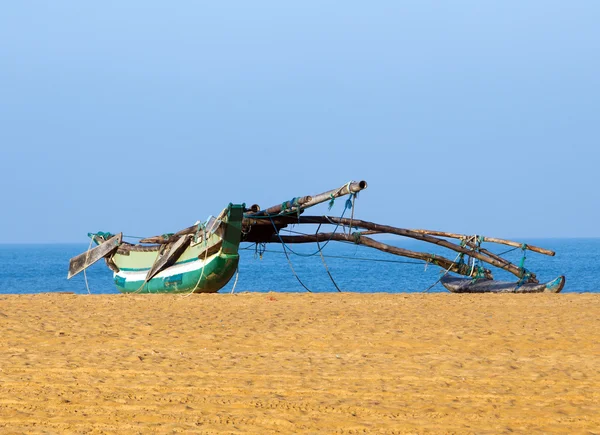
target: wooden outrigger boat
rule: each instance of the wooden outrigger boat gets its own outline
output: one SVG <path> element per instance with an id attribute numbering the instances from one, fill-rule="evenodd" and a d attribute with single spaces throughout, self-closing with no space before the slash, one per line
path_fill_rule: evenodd
<path id="1" fill-rule="evenodd" d="M 485 292 L 506 293 L 560 292 L 565 285 L 564 275 L 546 284 L 539 284 L 535 274 L 482 247 L 483 242 L 500 244 L 552 256 L 553 251 L 508 240 L 427 230 L 411 230 L 354 219 L 354 205 L 357 193 L 368 187 L 366 181 L 359 181 L 313 196 L 297 197 L 263 210 L 257 205 L 246 208 L 245 204 L 231 204 L 217 217 L 212 217 L 203 223 L 199 222 L 174 234 L 165 234 L 140 240 L 138 244 L 124 243 L 122 234 L 94 233 L 87 234 L 97 246 L 71 259 L 68 278 L 80 273 L 102 258 L 112 271 L 117 289 L 125 293 L 216 293 L 231 280 L 238 267 L 240 242 L 249 242 L 258 244 L 279 243 L 284 246 L 295 243 L 319 243 L 335 241 L 359 244 L 391 254 L 411 258 L 438 266 L 445 271 L 439 281 L 451 292 L 464 293 L 480 293 Z M 439 255 L 413 251 L 380 242 L 368 236 L 375 234 L 392 234 L 422 241 L 443 247 L 457 254 L 454 260 Z M 303 215 L 307 208 L 329 201 L 331 206 L 336 199 L 343 196 L 349 196 L 344 209 L 352 209 L 351 217 L 311 216 Z M 280 231 L 290 225 L 318 225 L 317 232 L 313 234 L 282 235 Z M 490 266 L 505 270 L 519 278 L 515 283 L 495 281 Z M 335 227 L 331 232 L 318 232 L 323 225 Z M 450 277 L 450 272 L 467 278 Z"/>

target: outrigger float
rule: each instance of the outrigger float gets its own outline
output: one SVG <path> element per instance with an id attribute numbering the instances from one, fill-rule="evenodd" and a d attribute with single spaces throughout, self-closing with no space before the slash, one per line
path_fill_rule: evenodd
<path id="1" fill-rule="evenodd" d="M 174 234 L 166 234 L 142 239 L 136 244 L 126 242 L 122 233 L 114 234 L 101 232 L 88 234 L 95 247 L 71 259 L 68 274 L 69 279 L 103 258 L 113 273 L 114 281 L 118 290 L 125 293 L 216 293 L 227 284 L 235 274 L 238 266 L 240 242 L 250 242 L 262 246 L 268 243 L 278 243 L 284 246 L 296 243 L 316 243 L 321 251 L 321 243 L 334 241 L 358 244 L 398 256 L 406 257 L 438 266 L 444 271 L 439 281 L 448 290 L 455 293 L 558 293 L 564 288 L 565 277 L 561 276 L 547 283 L 540 283 L 534 273 L 524 268 L 524 264 L 517 265 L 483 247 L 483 243 L 499 244 L 554 257 L 555 252 L 543 248 L 503 239 L 418 229 L 406 229 L 354 219 L 354 207 L 357 194 L 368 186 L 365 181 L 347 183 L 339 188 L 316 195 L 297 197 L 263 210 L 257 204 L 247 208 L 245 204 L 230 204 L 216 217 L 211 217 L 204 223 L 199 222 Z M 457 257 L 453 260 L 440 255 L 413 251 L 377 241 L 370 236 L 376 234 L 397 235 L 433 244 L 455 252 Z M 348 195 L 344 209 L 351 209 L 351 217 L 315 216 L 303 215 L 306 210 L 318 204 L 330 201 L 330 207 L 336 199 Z M 280 231 L 291 225 L 317 225 L 315 234 L 285 235 Z M 509 272 L 517 277 L 515 282 L 495 281 L 490 266 Z M 334 227 L 331 232 L 319 232 L 322 226 Z"/>

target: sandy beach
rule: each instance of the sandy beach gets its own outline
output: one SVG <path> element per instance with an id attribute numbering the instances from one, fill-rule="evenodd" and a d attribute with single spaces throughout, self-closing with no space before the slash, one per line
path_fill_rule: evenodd
<path id="1" fill-rule="evenodd" d="M 76 295 L 54 294 L 0 296 L 0 432 L 5 433 L 290 433 L 600 433 L 600 295 L 584 294 L 539 295 L 266 294 L 170 296 L 166 295 Z"/>

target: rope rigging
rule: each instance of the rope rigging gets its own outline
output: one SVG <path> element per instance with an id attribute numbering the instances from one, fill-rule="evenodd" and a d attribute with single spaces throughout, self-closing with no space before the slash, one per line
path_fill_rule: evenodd
<path id="1" fill-rule="evenodd" d="M 291 249 L 283 240 L 280 233 L 280 229 L 278 229 L 273 219 L 273 215 L 267 215 L 278 237 L 291 270 L 294 276 L 304 289 L 312 293 L 312 291 L 305 285 L 296 272 L 289 257 L 288 252 L 289 251 L 293 254 L 302 257 L 311 257 L 319 254 L 329 277 L 338 292 L 341 292 L 341 290 L 335 281 L 327 265 L 322 252 L 324 248 L 328 245 L 341 224 L 336 223 L 329 239 L 328 239 L 322 247 L 317 239 L 317 250 L 309 255 L 305 254 L 299 253 Z M 354 210 L 356 193 L 350 193 L 350 197 L 346 201 L 340 219 L 342 219 L 348 209 L 351 209 L 352 216 L 354 216 Z M 329 209 L 330 211 L 335 202 L 335 196 L 331 194 L 329 204 Z M 282 212 L 286 210 L 288 203 L 287 201 L 282 204 Z M 291 201 L 292 207 L 297 204 L 297 198 L 295 198 Z M 263 246 L 260 256 L 261 260 L 265 249 Z M 320 223 L 314 235 L 316 235 L 321 227 Z M 350 191 L 350 181 L 345 187 Z M 300 208 L 297 207 L 298 218 L 300 215 Z M 259 252 L 258 243 L 257 243 L 255 252 Z M 348 230 L 351 231 L 351 226 Z"/>

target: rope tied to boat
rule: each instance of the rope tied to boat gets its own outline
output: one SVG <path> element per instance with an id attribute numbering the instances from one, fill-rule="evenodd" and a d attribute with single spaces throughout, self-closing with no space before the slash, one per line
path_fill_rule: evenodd
<path id="1" fill-rule="evenodd" d="M 522 250 L 523 254 L 520 263 L 519 268 L 521 277 L 520 278 L 517 284 L 517 289 L 519 288 L 531 278 L 532 274 L 525 267 L 525 262 L 527 257 L 526 253 L 528 248 L 527 244 L 523 243 L 522 244 L 520 249 Z"/>
<path id="2" fill-rule="evenodd" d="M 520 263 L 519 269 L 523 272 L 521 273 L 524 274 L 526 269 L 524 267 L 527 256 L 526 255 L 527 250 L 527 246 L 524 242 L 521 246 L 521 249 L 523 253 Z"/>
<path id="3" fill-rule="evenodd" d="M 332 194 L 330 194 L 330 200 L 328 204 L 328 210 L 331 210 L 333 207 L 335 203 L 335 196 Z"/>
<path id="4" fill-rule="evenodd" d="M 463 265 L 465 264 L 464 259 L 465 254 L 464 252 L 460 252 L 457 257 L 458 259 L 456 262 L 459 268 Z M 467 244 L 467 238 L 463 237 L 460 241 L 460 246 L 463 248 L 465 248 Z"/>
<path id="5" fill-rule="evenodd" d="M 425 263 L 424 271 L 427 271 L 428 266 L 430 263 L 436 265 L 437 265 L 436 256 L 435 254 L 432 254 L 431 257 L 429 257 Z"/>
<path id="6" fill-rule="evenodd" d="M 264 243 L 257 242 L 255 248 L 254 258 L 260 258 L 261 261 L 263 258 L 264 252 L 266 252 L 266 243 L 262 242 Z"/>
<path id="7" fill-rule="evenodd" d="M 115 235 L 109 232 L 104 232 L 100 231 L 95 233 L 89 232 L 87 235 L 93 240 L 94 236 L 99 237 L 106 241 L 107 240 L 114 236 Z"/>
<path id="8" fill-rule="evenodd" d="M 475 234 L 467 239 L 465 242 L 465 245 L 473 245 L 472 250 L 476 252 L 481 252 L 481 244 L 485 241 L 485 237 Z M 481 266 L 481 260 L 472 256 L 471 266 L 471 270 L 469 274 L 472 277 L 474 273 L 476 274 L 474 280 L 478 279 L 480 277 L 480 269 L 484 270 Z"/>
<path id="9" fill-rule="evenodd" d="M 326 262 L 321 248 L 317 237 L 317 245 L 320 255 L 322 262 L 329 277 L 334 286 L 338 292 L 341 292 L 341 289 L 340 289 L 332 275 Z M 321 225 L 320 223 L 315 232 L 315 234 L 318 234 L 322 224 Z"/>
<path id="10" fill-rule="evenodd" d="M 281 212 L 279 213 L 282 213 L 289 209 L 290 210 L 294 208 L 299 206 L 298 197 L 295 197 L 288 201 L 284 201 L 281 205 Z"/>
<path id="11" fill-rule="evenodd" d="M 457 260 L 460 255 L 460 252 L 457 256 L 447 269 L 443 270 L 440 276 L 436 282 L 435 282 L 426 289 L 420 292 L 422 293 L 426 293 L 433 289 L 437 284 L 441 282 L 442 278 L 446 276 L 450 271 L 455 263 L 456 264 L 457 264 Z M 425 264 L 425 271 L 429 262 L 428 260 Z M 435 257 L 435 255 L 432 256 Z"/>
<path id="12" fill-rule="evenodd" d="M 85 263 L 83 264 L 87 264 L 88 261 L 92 243 L 93 243 L 93 237 L 90 237 L 90 244 L 89 244 L 86 256 Z M 85 283 L 88 294 L 91 294 L 88 283 L 88 281 L 86 272 L 86 268 L 84 268 L 83 271 Z"/>
<path id="13" fill-rule="evenodd" d="M 326 241 L 322 247 L 317 240 L 317 251 L 310 254 L 302 254 L 293 250 L 285 243 L 280 234 L 280 230 L 275 223 L 272 216 L 268 215 L 268 217 L 281 244 L 286 258 L 293 275 L 303 288 L 312 293 L 312 292 L 302 281 L 296 272 L 289 256 L 288 251 L 295 255 L 303 257 L 311 257 L 317 254 L 320 254 L 323 262 L 324 262 L 322 251 L 329 243 L 334 235 L 337 231 L 340 225 L 339 223 L 332 222 L 328 216 L 326 217 L 335 227 L 330 238 Z M 330 273 L 325 263 L 326 269 L 337 290 L 341 292 Z M 347 211 L 345 206 L 339 219 L 342 219 Z M 331 194 L 332 199 L 331 202 L 335 201 L 335 197 Z M 262 253 L 267 249 L 265 248 L 260 254 L 260 258 L 262 259 Z M 260 249 L 257 244 L 256 253 Z M 317 230 L 317 234 L 321 226 L 320 224 Z M 357 239 L 360 240 L 360 232 Z M 355 239 L 356 243 L 359 243 L 356 238 Z"/>
<path id="14" fill-rule="evenodd" d="M 325 241 L 322 247 L 318 247 L 316 251 L 309 254 L 305 254 L 298 252 L 294 251 L 289 245 L 285 243 L 281 237 L 280 233 L 280 229 L 276 225 L 271 216 L 267 216 L 270 220 L 273 227 L 275 231 L 274 232 L 278 237 L 281 244 L 291 253 L 298 256 L 303 257 L 310 257 L 315 256 L 331 242 L 333 236 L 338 230 L 341 225 L 339 222 L 333 222 L 329 216 L 324 216 L 334 228 L 332 234 L 329 239 Z M 347 209 L 344 209 L 339 219 L 343 219 Z"/>
<path id="15" fill-rule="evenodd" d="M 288 262 L 290 268 L 294 276 L 303 288 L 309 292 L 309 293 L 313 293 L 312 292 L 302 281 L 296 272 L 289 257 L 286 247 L 286 245 L 281 237 L 281 236 L 278 229 L 273 220 L 271 216 L 269 218 L 273 226 L 282 246 L 283 250 L 283 251 Z"/>
<path id="16" fill-rule="evenodd" d="M 199 220 L 197 223 L 197 228 L 193 238 L 194 243 L 197 243 L 199 234 L 203 226 L 203 225 Z"/>
<path id="17" fill-rule="evenodd" d="M 237 284 L 239 276 L 239 265 L 236 269 L 236 274 L 235 279 L 231 292 L 231 294 L 234 294 Z"/>
<path id="18" fill-rule="evenodd" d="M 204 253 L 205 253 L 203 262 L 200 274 L 198 279 L 193 289 L 188 293 L 183 296 L 183 298 L 187 298 L 188 297 L 195 292 L 199 285 L 203 277 L 205 277 L 205 269 L 207 261 L 209 248 L 206 248 Z"/>
<path id="19" fill-rule="evenodd" d="M 523 274 L 519 281 L 518 281 L 516 289 L 519 289 L 523 284 L 527 283 L 532 276 L 532 273 L 528 271 L 529 270 L 523 268 Z"/>
<path id="20" fill-rule="evenodd" d="M 345 189 L 350 196 L 355 195 L 350 189 L 351 183 L 352 185 L 352 180 L 347 183 L 347 184 L 343 186 L 335 192 L 335 196 L 334 193 L 330 194 L 330 200 L 328 204 L 328 208 L 330 211 L 333 207 L 335 203 L 336 195 L 341 196 L 346 194 L 343 193 Z M 349 198 L 346 202 L 346 208 L 351 208 L 352 206 L 352 200 L 351 202 Z M 350 204 L 350 206 L 347 205 Z"/>
<path id="21" fill-rule="evenodd" d="M 477 265 L 476 268 L 476 272 L 471 281 L 474 283 L 478 281 L 479 279 L 486 278 L 485 273 L 485 269 L 479 265 Z"/>
<path id="22" fill-rule="evenodd" d="M 358 192 L 351 192 L 345 202 L 345 207 L 346 209 L 350 209 L 353 208 L 354 204 L 354 201 L 357 197 L 358 196 Z"/>

